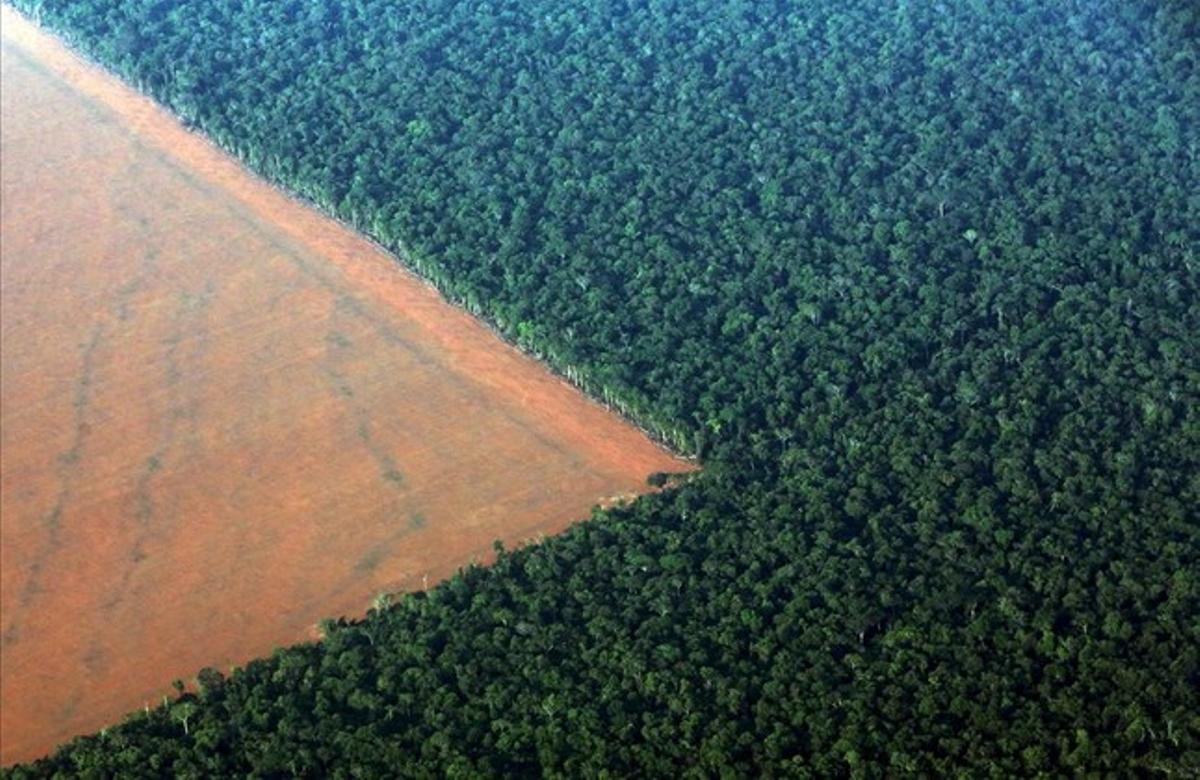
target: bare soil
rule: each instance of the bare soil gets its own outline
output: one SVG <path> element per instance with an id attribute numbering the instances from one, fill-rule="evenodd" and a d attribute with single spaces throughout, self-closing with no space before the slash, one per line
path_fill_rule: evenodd
<path id="1" fill-rule="evenodd" d="M 37 758 L 65 739 L 106 726 L 167 693 L 174 678 L 190 678 L 204 665 L 225 669 L 311 636 L 321 617 L 362 614 L 379 592 L 419 589 L 474 560 L 488 561 L 493 539 L 512 545 L 564 530 L 606 499 L 644 492 L 648 473 L 691 468 L 445 301 L 370 242 L 271 188 L 150 102 L 4 8 L 0 113 L 0 313 L 0 764 Z"/>

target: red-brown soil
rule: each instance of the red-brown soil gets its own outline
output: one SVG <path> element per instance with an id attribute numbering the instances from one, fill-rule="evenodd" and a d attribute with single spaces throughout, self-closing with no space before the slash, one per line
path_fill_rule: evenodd
<path id="1" fill-rule="evenodd" d="M 565 529 L 604 499 L 643 491 L 647 473 L 690 468 L 445 301 L 372 244 L 262 183 L 154 105 L 3 9 L 0 386 L 0 631 L 0 763 L 37 758 L 68 737 L 109 725 L 209 665 L 223 669 L 311 636 L 321 617 L 362 614 L 379 592 L 419 589 L 473 560 L 487 560 L 493 539 L 515 544 Z"/>

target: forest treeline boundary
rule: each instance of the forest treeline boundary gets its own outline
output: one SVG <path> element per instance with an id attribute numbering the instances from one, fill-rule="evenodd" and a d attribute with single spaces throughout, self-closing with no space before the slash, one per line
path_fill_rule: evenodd
<path id="1" fill-rule="evenodd" d="M 227 676 L 205 671 L 198 689 L 12 772 L 12 776 L 779 776 L 1176 774 L 1200 771 L 1200 119 L 1200 25 L 1194 4 L 1135 2 L 914 3 L 732 0 L 716 3 L 525 0 L 294 2 L 127 0 L 17 0 L 12 4 L 159 101 L 263 175 L 367 233 L 504 334 L 706 464 L 700 477 L 597 516 L 563 535 L 374 610 L 364 622 L 330 621 L 325 641 L 281 650 Z"/>

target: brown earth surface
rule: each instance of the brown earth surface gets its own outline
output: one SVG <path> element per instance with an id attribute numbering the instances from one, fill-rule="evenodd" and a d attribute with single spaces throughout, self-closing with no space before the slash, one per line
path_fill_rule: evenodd
<path id="1" fill-rule="evenodd" d="M 563 530 L 601 501 L 644 491 L 648 473 L 691 468 L 446 302 L 377 247 L 266 185 L 151 103 L 4 8 L 2 12 L 0 275 L 0 764 L 36 758 L 69 737 L 112 724 L 128 711 L 158 702 L 175 678 L 190 678 L 204 665 L 224 669 L 311 636 L 321 617 L 362 614 L 376 593 L 423 588 L 473 560 L 486 561 L 495 538 L 511 545 Z"/>

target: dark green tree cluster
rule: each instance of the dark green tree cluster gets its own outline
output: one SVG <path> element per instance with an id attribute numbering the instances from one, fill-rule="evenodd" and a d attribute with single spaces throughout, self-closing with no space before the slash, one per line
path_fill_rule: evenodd
<path id="1" fill-rule="evenodd" d="M 135 776 L 780 776 L 1177 774 L 1200 771 L 1200 15 L 1192 2 L 682 0 L 281 0 L 16 0 L 15 4 L 172 109 L 259 172 L 373 236 L 458 301 L 589 390 L 705 462 L 704 474 L 589 522 L 352 623 L 337 621 L 324 642 L 282 650 L 97 736 L 79 739 L 13 777 L 81 774 Z"/>

